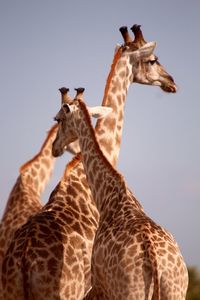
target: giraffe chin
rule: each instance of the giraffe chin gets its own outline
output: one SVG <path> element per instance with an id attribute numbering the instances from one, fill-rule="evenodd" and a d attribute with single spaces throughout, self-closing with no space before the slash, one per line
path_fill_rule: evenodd
<path id="1" fill-rule="evenodd" d="M 53 146 L 52 150 L 52 154 L 54 157 L 58 157 L 62 155 L 64 153 L 66 145 L 63 149 L 55 149 Z"/>

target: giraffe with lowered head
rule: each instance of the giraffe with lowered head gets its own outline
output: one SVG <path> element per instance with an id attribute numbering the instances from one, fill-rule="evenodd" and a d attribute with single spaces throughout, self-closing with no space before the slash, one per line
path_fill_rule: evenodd
<path id="1" fill-rule="evenodd" d="M 44 142 L 39 152 L 35 156 L 20 167 L 19 173 L 20 173 L 10 193 L 5 210 L 0 223 L 0 280 L 1 278 L 1 271 L 3 258 L 13 238 L 15 231 L 27 222 L 28 218 L 39 211 L 42 207 L 41 196 L 47 185 L 52 174 L 55 162 L 55 157 L 52 156 L 52 143 L 56 136 L 58 126 L 54 125 L 50 129 Z M 69 153 L 76 154 L 78 151 L 77 143 L 71 143 L 66 149 Z M 0 287 L 0 294 L 1 296 L 2 290 Z M 0 281 L 0 286 L 1 288 L 1 279 Z"/>
<path id="2" fill-rule="evenodd" d="M 63 177 L 51 195 L 47 205 L 20 230 L 13 241 L 4 261 L 4 273 L 3 277 L 4 291 L 4 299 L 13 298 L 22 299 L 25 292 L 27 300 L 32 296 L 38 299 L 58 299 L 81 299 L 91 286 L 90 279 L 90 264 L 93 241 L 98 222 L 98 212 L 87 183 L 82 164 L 77 156 L 67 167 Z M 105 155 L 115 166 L 120 148 L 123 121 L 123 113 L 126 96 L 130 83 L 135 82 L 159 86 L 168 92 L 176 92 L 176 86 L 172 78 L 158 62 L 153 53 L 155 43 L 145 43 L 139 26 L 135 25 L 133 29 L 135 36 L 134 40 L 129 36 L 126 26 L 120 29 L 125 43 L 116 51 L 106 85 L 103 102 L 103 106 L 111 106 L 113 110 L 109 117 L 98 120 L 96 128 L 97 135 Z M 66 92 L 61 88 L 61 93 L 66 95 L 63 103 L 70 103 L 71 99 L 67 98 Z M 7 292 L 12 289 L 12 294 Z"/>
<path id="3" fill-rule="evenodd" d="M 9 245 L 16 230 L 22 226 L 28 219 L 32 215 L 37 212 L 41 209 L 42 205 L 40 197 L 46 186 L 52 173 L 53 167 L 54 167 L 55 159 L 52 155 L 51 151 L 52 143 L 55 138 L 58 126 L 54 125 L 50 130 L 38 154 L 33 157 L 33 158 L 20 167 L 20 173 L 12 190 L 9 196 L 5 210 L 1 220 L 0 227 L 0 278 L 1 274 L 2 262 L 7 249 L 8 249 Z M 0 295 L 2 291 L 0 288 Z"/>
<path id="4" fill-rule="evenodd" d="M 53 153 L 57 156 L 63 153 L 63 144 L 67 144 L 78 138 L 79 140 L 82 157 L 82 161 L 89 186 L 96 203 L 100 216 L 99 224 L 94 241 L 92 257 L 92 288 L 84 299 L 112 300 L 165 299 L 171 300 L 176 299 L 183 300 L 186 296 L 188 281 L 188 275 L 186 265 L 176 242 L 171 234 L 166 230 L 157 224 L 149 217 L 145 213 L 142 207 L 128 188 L 124 179 L 109 162 L 101 150 L 96 137 L 89 115 L 99 114 L 97 108 L 94 110 L 88 109 L 83 101 L 79 99 L 70 104 L 63 105 L 57 117 L 59 124 L 59 128 L 56 140 L 53 144 Z M 109 107 L 104 107 L 104 110 L 109 109 Z"/>

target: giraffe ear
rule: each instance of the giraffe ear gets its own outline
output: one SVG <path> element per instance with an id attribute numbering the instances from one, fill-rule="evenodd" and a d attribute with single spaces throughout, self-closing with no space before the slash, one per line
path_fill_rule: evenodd
<path id="1" fill-rule="evenodd" d="M 153 52 L 156 46 L 156 42 L 149 42 L 147 43 L 140 48 L 134 52 L 134 54 L 138 59 L 143 58 L 145 58 L 151 55 Z"/>
<path id="2" fill-rule="evenodd" d="M 94 107 L 87 107 L 88 109 L 88 111 L 90 115 L 91 116 L 95 118 L 102 118 L 106 116 L 110 113 L 112 112 L 112 108 L 111 107 L 101 106 L 98 106 Z"/>

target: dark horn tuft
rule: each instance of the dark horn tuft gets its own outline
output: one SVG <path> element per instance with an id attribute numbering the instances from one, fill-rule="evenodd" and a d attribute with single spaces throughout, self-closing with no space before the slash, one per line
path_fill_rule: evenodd
<path id="1" fill-rule="evenodd" d="M 83 93 L 85 90 L 86 89 L 81 87 L 79 88 L 75 88 L 74 90 L 78 93 Z"/>
<path id="2" fill-rule="evenodd" d="M 133 32 L 134 33 L 140 30 L 141 25 L 135 24 L 130 28 Z"/>
<path id="3" fill-rule="evenodd" d="M 122 34 L 127 31 L 128 31 L 128 30 L 127 26 L 121 26 L 119 29 L 119 30 Z"/>
<path id="4" fill-rule="evenodd" d="M 79 88 L 75 88 L 76 93 L 77 91 L 75 98 L 76 99 L 82 99 L 83 101 L 83 94 L 85 89 L 81 87 Z"/>
<path id="5" fill-rule="evenodd" d="M 60 94 L 65 94 L 69 92 L 69 88 L 63 87 L 61 88 L 59 88 L 59 91 L 62 93 Z"/>

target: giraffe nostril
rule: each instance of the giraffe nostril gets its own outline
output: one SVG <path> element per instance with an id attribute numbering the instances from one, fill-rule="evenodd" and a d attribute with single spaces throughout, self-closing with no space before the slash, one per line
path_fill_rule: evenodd
<path id="1" fill-rule="evenodd" d="M 170 85 L 165 85 L 161 86 L 161 89 L 166 92 L 169 93 L 176 93 L 177 92 L 177 88 L 175 84 L 168 84 Z"/>

